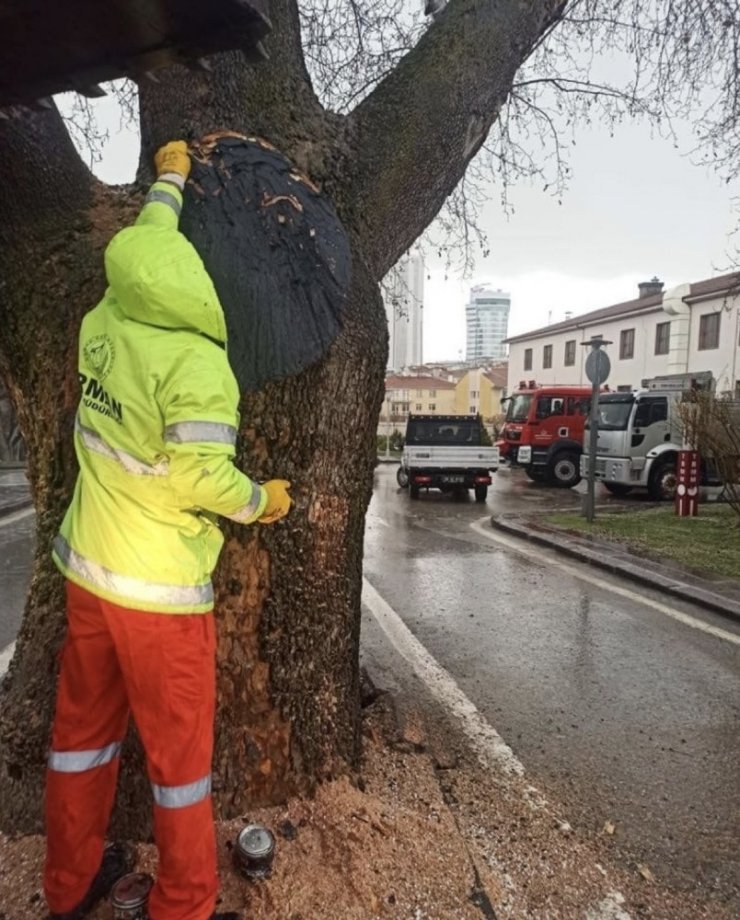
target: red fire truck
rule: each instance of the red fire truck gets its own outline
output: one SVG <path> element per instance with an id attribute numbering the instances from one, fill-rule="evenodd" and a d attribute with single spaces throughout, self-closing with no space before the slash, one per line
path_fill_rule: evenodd
<path id="1" fill-rule="evenodd" d="M 530 479 L 561 487 L 572 487 L 580 481 L 580 459 L 583 449 L 584 426 L 590 409 L 591 387 L 556 385 L 539 386 L 533 381 L 521 381 L 517 390 L 503 402 L 508 403 L 504 425 L 497 443 L 501 461 L 522 467 Z"/>

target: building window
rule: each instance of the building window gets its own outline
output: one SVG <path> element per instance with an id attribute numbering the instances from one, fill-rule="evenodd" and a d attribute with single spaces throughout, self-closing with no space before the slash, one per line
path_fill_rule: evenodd
<path id="1" fill-rule="evenodd" d="M 432 403 L 430 403 L 428 409 L 429 407 L 429 411 L 432 412 L 436 411 L 436 404 Z"/>
<path id="2" fill-rule="evenodd" d="M 420 389 L 417 389 L 416 392 L 416 396 L 418 397 L 422 397 L 423 393 L 424 392 Z"/>
<path id="3" fill-rule="evenodd" d="M 708 313 L 700 317 L 698 350 L 703 350 L 716 349 L 719 345 L 720 319 L 721 313 Z"/>
<path id="4" fill-rule="evenodd" d="M 664 355 L 669 353 L 670 341 L 670 321 L 659 323 L 656 325 L 655 346 L 655 355 Z"/>
<path id="5" fill-rule="evenodd" d="M 569 340 L 565 342 L 564 362 L 565 366 L 575 366 L 576 350 L 576 340 Z"/>
<path id="6" fill-rule="evenodd" d="M 532 371 L 532 360 L 533 352 L 532 348 L 528 348 L 524 350 L 524 371 Z"/>
<path id="7" fill-rule="evenodd" d="M 470 393 L 470 397 L 473 399 L 477 399 L 479 395 L 479 392 L 477 391 L 471 391 Z"/>
<path id="8" fill-rule="evenodd" d="M 429 397 L 436 397 L 436 389 L 430 389 L 429 392 Z"/>
<path id="9" fill-rule="evenodd" d="M 550 344 L 543 346 L 543 368 L 548 369 L 552 367 L 552 354 L 553 346 Z"/>
<path id="10" fill-rule="evenodd" d="M 423 407 L 422 404 L 418 404 L 418 402 L 415 406 L 415 411 L 419 412 L 420 411 L 421 411 Z"/>
<path id="11" fill-rule="evenodd" d="M 622 330 L 620 334 L 620 350 L 619 355 L 620 359 L 625 360 L 632 359 L 634 355 L 635 328 Z"/>
<path id="12" fill-rule="evenodd" d="M 477 409 L 475 405 L 469 407 L 469 414 L 471 414 L 472 415 L 477 413 Z"/>

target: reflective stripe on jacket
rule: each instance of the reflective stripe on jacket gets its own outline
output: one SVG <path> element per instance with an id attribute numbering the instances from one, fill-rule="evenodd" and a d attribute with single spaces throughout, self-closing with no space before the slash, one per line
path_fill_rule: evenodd
<path id="1" fill-rule="evenodd" d="M 211 280 L 195 250 L 177 228 L 182 195 L 176 185 L 159 181 L 153 185 L 135 225 L 119 231 L 106 249 L 105 264 L 109 286 L 102 301 L 83 318 L 79 344 L 79 377 L 82 391 L 75 429 L 75 444 L 80 470 L 74 494 L 53 549 L 54 561 L 68 578 L 97 595 L 127 607 L 169 613 L 207 611 L 214 605 L 211 578 L 223 541 L 216 515 L 223 515 L 245 524 L 257 520 L 267 503 L 265 491 L 234 467 L 239 391 L 225 352 L 226 330 L 223 312 Z"/>

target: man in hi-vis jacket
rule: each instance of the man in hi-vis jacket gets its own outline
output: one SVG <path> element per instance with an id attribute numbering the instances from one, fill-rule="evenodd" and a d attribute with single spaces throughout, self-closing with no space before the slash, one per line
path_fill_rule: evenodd
<path id="1" fill-rule="evenodd" d="M 211 576 L 224 540 L 217 523 L 218 514 L 245 524 L 275 522 L 288 513 L 291 502 L 284 479 L 256 484 L 234 466 L 239 390 L 227 359 L 225 319 L 213 285 L 195 249 L 178 230 L 182 191 L 191 166 L 184 141 L 165 145 L 154 157 L 158 176 L 134 225 L 118 232 L 104 252 L 108 287 L 102 302 L 83 318 L 79 344 L 79 375 L 82 393 L 74 433 L 80 471 L 74 494 L 53 549 L 54 560 L 67 579 L 67 638 L 63 649 L 46 789 L 47 857 L 43 884 L 53 920 L 76 920 L 85 916 L 131 866 L 125 849 L 118 845 L 103 846 L 115 793 L 121 746 L 132 713 L 144 746 L 154 802 L 154 829 L 160 864 L 148 907 L 150 920 L 205 920 L 238 916 L 214 913 L 218 885 L 211 799 L 211 773 L 215 695 L 215 643 Z"/>

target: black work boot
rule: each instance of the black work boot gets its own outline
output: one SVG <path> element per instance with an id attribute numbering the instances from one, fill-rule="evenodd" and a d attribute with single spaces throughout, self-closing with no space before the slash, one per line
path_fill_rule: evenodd
<path id="1" fill-rule="evenodd" d="M 121 843 L 112 843 L 105 847 L 100 867 L 91 884 L 87 893 L 81 902 L 73 910 L 63 913 L 53 913 L 49 915 L 49 920 L 83 920 L 95 907 L 102 900 L 108 896 L 114 884 L 122 877 L 132 871 L 135 863 L 135 853 L 131 848 Z"/>

